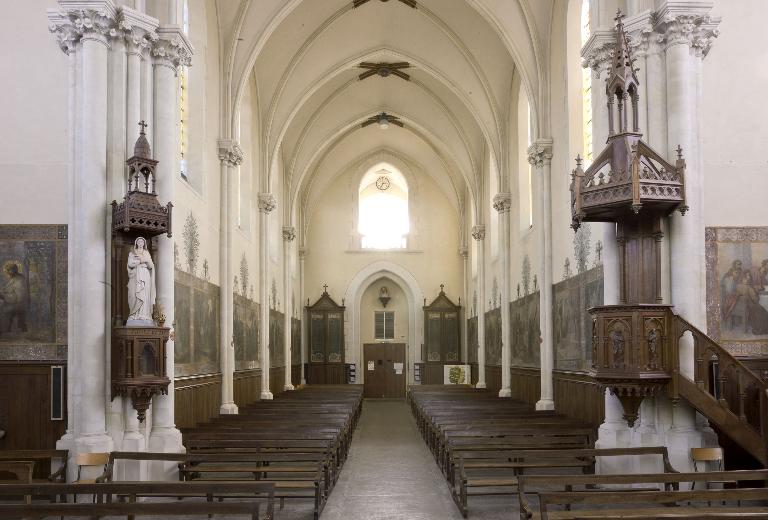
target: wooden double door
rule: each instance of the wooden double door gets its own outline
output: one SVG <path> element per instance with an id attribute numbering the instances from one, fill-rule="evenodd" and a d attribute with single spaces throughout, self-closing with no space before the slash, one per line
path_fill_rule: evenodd
<path id="1" fill-rule="evenodd" d="M 375 344 L 364 344 L 364 363 L 362 368 L 365 372 L 364 379 L 364 398 L 404 398 L 406 389 L 406 365 L 405 344 L 391 343 L 377 343 Z"/>

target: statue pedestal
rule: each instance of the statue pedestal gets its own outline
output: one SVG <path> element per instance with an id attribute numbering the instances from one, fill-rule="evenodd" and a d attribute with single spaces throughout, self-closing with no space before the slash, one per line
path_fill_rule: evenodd
<path id="1" fill-rule="evenodd" d="M 114 327 L 112 345 L 112 398 L 119 395 L 125 397 L 130 396 L 137 412 L 139 421 L 143 422 L 147 408 L 153 395 L 166 393 L 170 382 L 166 372 L 166 362 L 165 347 L 170 335 L 170 328 L 153 326 L 146 327 L 126 326 L 124 327 Z"/>

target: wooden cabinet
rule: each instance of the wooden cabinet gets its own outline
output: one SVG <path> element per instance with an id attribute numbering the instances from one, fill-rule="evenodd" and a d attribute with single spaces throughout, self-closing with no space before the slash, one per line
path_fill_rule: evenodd
<path id="1" fill-rule="evenodd" d="M 347 380 L 346 375 L 344 329 L 344 315 L 345 307 L 336 303 L 327 292 L 327 288 L 315 304 L 307 307 L 307 315 L 309 330 L 309 362 L 307 368 L 307 383 L 312 384 L 346 384 Z"/>
<path id="2" fill-rule="evenodd" d="M 424 327 L 425 341 L 424 364 L 425 373 L 421 375 L 423 384 L 443 384 L 443 366 L 447 364 L 461 364 L 460 333 L 460 306 L 453 303 L 446 295 L 441 284 L 441 291 L 432 303 L 424 306 Z"/>

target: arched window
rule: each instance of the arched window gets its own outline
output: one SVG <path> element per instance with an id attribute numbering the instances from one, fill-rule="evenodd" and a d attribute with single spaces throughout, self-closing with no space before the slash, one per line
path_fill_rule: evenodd
<path id="1" fill-rule="evenodd" d="M 359 187 L 358 230 L 362 237 L 361 245 L 362 249 L 405 249 L 407 245 L 407 238 L 410 228 L 408 204 L 408 186 L 404 177 L 397 169 L 385 162 L 372 168 L 364 175 Z"/>
<path id="2" fill-rule="evenodd" d="M 591 73 L 589 66 L 582 69 L 582 95 L 583 117 L 583 144 L 585 164 L 585 168 L 592 162 L 593 156 L 592 94 L 591 91 L 592 82 Z M 581 47 L 585 45 L 590 36 L 590 0 L 582 0 L 580 25 L 581 29 Z"/>

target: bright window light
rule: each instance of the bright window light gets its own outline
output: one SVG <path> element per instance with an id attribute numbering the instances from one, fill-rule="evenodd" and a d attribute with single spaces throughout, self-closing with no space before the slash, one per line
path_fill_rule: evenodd
<path id="1" fill-rule="evenodd" d="M 361 247 L 365 249 L 407 249 L 407 236 L 409 232 L 408 187 L 402 174 L 390 165 L 381 164 L 369 171 L 364 177 L 359 188 L 358 230 L 362 237 Z"/>

